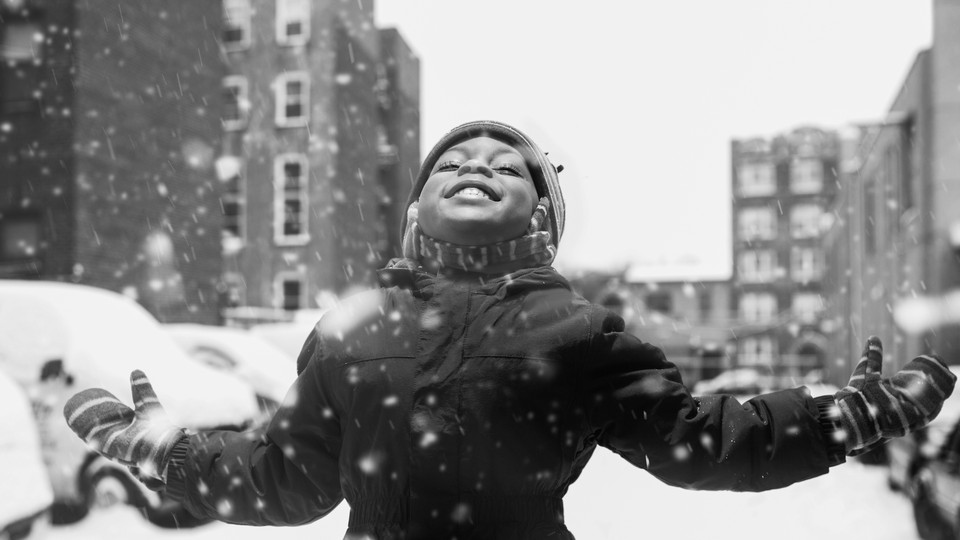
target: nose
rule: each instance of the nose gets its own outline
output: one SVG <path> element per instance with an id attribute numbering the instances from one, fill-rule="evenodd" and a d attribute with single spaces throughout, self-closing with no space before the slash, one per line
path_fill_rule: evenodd
<path id="1" fill-rule="evenodd" d="M 475 159 L 471 159 L 464 163 L 457 171 L 457 175 L 460 176 L 471 173 L 478 173 L 492 179 L 493 173 L 492 169 L 488 166 Z"/>

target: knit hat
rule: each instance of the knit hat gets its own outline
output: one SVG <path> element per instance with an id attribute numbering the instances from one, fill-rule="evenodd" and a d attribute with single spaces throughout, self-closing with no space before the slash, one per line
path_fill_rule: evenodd
<path id="1" fill-rule="evenodd" d="M 485 120 L 465 123 L 454 128 L 441 138 L 427 155 L 422 164 L 417 178 L 407 202 L 407 207 L 416 202 L 435 164 L 441 155 L 452 146 L 471 138 L 486 136 L 506 143 L 518 150 L 525 159 L 539 197 L 549 199 L 546 209 L 546 228 L 551 234 L 551 243 L 556 249 L 562 235 L 565 217 L 565 207 L 557 173 L 561 170 L 551 164 L 546 155 L 530 138 L 512 126 L 500 122 Z M 401 225 L 401 236 L 407 231 L 408 216 L 405 212 Z"/>

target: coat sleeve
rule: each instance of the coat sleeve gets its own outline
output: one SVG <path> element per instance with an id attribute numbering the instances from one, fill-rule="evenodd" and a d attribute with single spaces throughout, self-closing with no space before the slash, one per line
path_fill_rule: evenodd
<path id="1" fill-rule="evenodd" d="M 693 397 L 683 384 L 678 369 L 666 359 L 660 349 L 624 332 L 623 319 L 602 309 L 593 319 L 594 330 L 587 359 L 583 364 L 578 398 L 598 444 L 609 449 L 668 484 L 691 489 L 749 491 L 760 491 L 778 488 L 826 473 L 828 469 L 826 446 L 818 418 L 818 410 L 805 388 L 786 390 L 758 396 L 742 404 L 731 396 L 723 395 Z"/>
<path id="2" fill-rule="evenodd" d="M 244 432 L 222 431 L 203 431 L 189 436 L 176 446 L 168 466 L 167 494 L 172 498 L 180 500 L 191 513 L 230 523 L 253 525 L 298 525 L 316 520 L 331 512 L 342 500 L 338 463 L 341 441 L 340 424 L 324 385 L 318 334 L 315 330 L 305 343 L 301 355 L 305 367 L 286 396 L 282 405 L 267 426 Z"/>

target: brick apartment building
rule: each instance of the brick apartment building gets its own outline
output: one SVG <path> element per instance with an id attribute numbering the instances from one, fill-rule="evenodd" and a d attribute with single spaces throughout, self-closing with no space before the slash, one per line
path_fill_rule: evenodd
<path id="1" fill-rule="evenodd" d="M 732 299 L 741 324 L 736 336 L 738 366 L 757 366 L 771 369 L 775 375 L 798 377 L 824 366 L 828 346 L 823 317 L 824 304 L 822 284 L 825 266 L 821 235 L 826 213 L 836 193 L 841 146 L 838 133 L 808 127 L 797 129 L 770 139 L 758 138 L 732 141 L 733 250 Z"/>
<path id="2" fill-rule="evenodd" d="M 224 201 L 227 301 L 239 314 L 246 308 L 293 310 L 322 307 L 326 298 L 375 284 L 375 271 L 391 256 L 399 255 L 399 221 L 406 197 L 419 165 L 419 61 L 396 30 L 375 28 L 372 2 L 287 0 L 226 0 L 222 41 L 229 73 L 223 80 L 225 106 L 220 174 L 227 191 Z"/>
<path id="3" fill-rule="evenodd" d="M 880 336 L 885 346 L 886 356 L 897 369 L 918 354 L 935 350 L 947 358 L 960 357 L 960 325 L 954 323 L 935 327 L 921 333 L 908 333 L 895 324 L 894 312 L 900 300 L 918 297 L 936 298 L 960 288 L 960 144 L 960 32 L 960 4 L 954 0 L 933 1 L 933 40 L 930 48 L 919 53 L 884 119 L 874 124 L 861 126 L 852 159 L 842 178 L 842 187 L 833 209 L 837 218 L 823 240 L 832 264 L 826 287 L 836 331 L 831 357 L 837 358 L 836 371 L 849 372 L 849 361 L 858 359 L 863 341 L 870 333 Z"/>
<path id="4" fill-rule="evenodd" d="M 60 280 L 88 284 L 131 294 L 163 320 L 214 322 L 218 319 L 217 284 L 221 276 L 219 189 L 213 170 L 214 155 L 220 144 L 219 96 L 224 70 L 215 30 L 221 17 L 218 3 L 164 0 L 125 3 L 102 1 L 6 0 L 0 4 L 0 278 Z"/>
<path id="5" fill-rule="evenodd" d="M 133 296 L 163 321 L 221 322 L 222 308 L 237 305 L 292 309 L 316 307 L 324 291 L 335 294 L 374 283 L 373 270 L 399 251 L 396 224 L 419 162 L 419 62 L 396 30 L 373 27 L 373 2 L 267 0 L 184 3 L 170 0 L 126 5 L 101 1 L 5 0 L 0 11 L 0 278 L 64 280 L 107 288 Z"/>

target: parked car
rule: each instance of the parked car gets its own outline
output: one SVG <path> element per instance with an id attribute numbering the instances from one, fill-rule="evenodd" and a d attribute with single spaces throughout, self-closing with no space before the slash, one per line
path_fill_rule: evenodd
<path id="1" fill-rule="evenodd" d="M 239 328 L 193 324 L 164 324 L 163 328 L 194 360 L 237 377 L 246 382 L 255 390 L 261 409 L 265 415 L 272 416 L 296 378 L 295 358 L 264 339 L 246 330 Z"/>
<path id="2" fill-rule="evenodd" d="M 913 505 L 915 521 L 918 533 L 923 540 L 954 540 L 960 537 L 960 421 L 954 420 L 945 442 L 932 458 L 920 465 L 913 480 Z"/>
<path id="3" fill-rule="evenodd" d="M 39 536 L 40 531 L 47 527 L 53 495 L 47 471 L 42 458 L 39 435 L 29 399 L 13 379 L 0 370 L 0 442 L 0 484 L 6 494 L 0 498 L 0 539 L 23 539 Z"/>
<path id="4" fill-rule="evenodd" d="M 250 328 L 251 333 L 264 339 L 294 358 L 298 357 L 307 338 L 313 330 L 317 321 L 307 321 L 297 321 L 273 323 L 264 323 L 255 325 Z"/>
<path id="5" fill-rule="evenodd" d="M 101 386 L 129 404 L 131 400 L 129 377 L 132 369 L 141 369 L 149 376 L 172 421 L 187 428 L 200 429 L 208 428 L 243 429 L 258 418 L 259 412 L 253 388 L 238 379 L 191 360 L 162 329 L 158 321 L 132 299 L 109 291 L 75 284 L 44 282 L 0 280 L 0 327 L 5 332 L 0 344 L 0 368 L 13 378 L 29 395 L 39 430 L 43 457 L 54 493 L 53 523 L 66 523 L 83 518 L 92 506 L 123 501 L 143 508 L 146 518 L 162 526 L 186 526 L 201 523 L 175 503 L 145 488 L 128 470 L 96 454 L 70 430 L 62 416 L 63 405 L 77 390 Z"/>
<path id="6" fill-rule="evenodd" d="M 960 417 L 960 392 L 955 391 L 946 401 L 937 417 L 924 428 L 903 437 L 892 439 L 885 445 L 888 462 L 888 484 L 892 490 L 905 490 L 910 497 L 909 491 L 913 485 L 913 478 L 924 463 L 934 457 L 942 446 L 951 428 Z M 960 366 L 954 365 L 949 367 L 955 375 L 960 376 Z"/>

